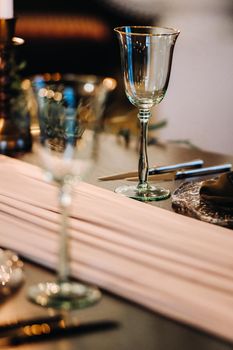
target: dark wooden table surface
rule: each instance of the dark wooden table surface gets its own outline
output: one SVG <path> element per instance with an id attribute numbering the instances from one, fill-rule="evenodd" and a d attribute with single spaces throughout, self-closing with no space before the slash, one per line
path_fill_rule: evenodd
<path id="1" fill-rule="evenodd" d="M 103 291 L 103 298 L 99 304 L 84 310 L 72 312 L 69 317 L 81 319 L 81 321 L 88 320 L 113 319 L 119 321 L 120 327 L 114 330 L 94 333 L 46 342 L 20 346 L 19 349 L 46 350 L 108 350 L 158 350 L 168 349 L 177 350 L 198 350 L 225 350 L 232 349 L 233 345 L 185 325 L 159 315 L 129 301 Z M 101 176 L 123 171 L 137 169 L 138 154 L 134 143 L 127 147 L 122 139 L 112 135 L 102 134 L 95 141 L 91 141 L 91 150 L 94 154 L 95 162 L 94 170 L 88 177 L 86 181 L 111 191 L 117 186 L 126 182 L 123 180 L 119 181 L 101 182 L 96 179 Z M 22 288 L 13 296 L 1 305 L 0 322 L 7 321 L 35 316 L 53 314 L 54 310 L 47 310 L 34 305 L 27 301 L 26 294 L 29 285 L 42 281 L 54 279 L 54 273 L 29 262 L 25 262 L 26 281 Z M 233 157 L 210 153 L 195 149 L 168 144 L 163 146 L 149 146 L 149 154 L 150 164 L 156 165 L 170 164 L 200 158 L 204 160 L 206 165 L 213 165 L 228 162 L 233 162 Z M 171 210 L 171 199 L 163 201 L 145 204 L 159 206 L 165 209 Z M 180 184 L 177 182 L 164 182 L 163 185 L 173 190 Z M 33 154 L 27 154 L 21 159 L 35 163 Z"/>

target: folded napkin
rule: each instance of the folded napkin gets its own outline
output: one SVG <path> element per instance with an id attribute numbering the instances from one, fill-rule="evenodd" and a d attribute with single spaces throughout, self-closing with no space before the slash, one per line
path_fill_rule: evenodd
<path id="1" fill-rule="evenodd" d="M 231 209 L 233 209 L 233 173 L 232 171 L 223 174 L 219 176 L 219 178 L 204 181 L 200 189 L 200 198 L 214 205 Z"/>
<path id="2" fill-rule="evenodd" d="M 232 267 L 233 255 L 233 236 L 231 230 L 205 223 L 127 198 L 89 184 L 82 182 L 75 189 L 70 221 L 71 276 L 82 279 L 136 302 L 150 309 L 175 319 L 192 325 L 227 339 L 233 341 L 233 271 Z M 22 255 L 47 267 L 55 268 L 57 264 L 57 255 L 59 240 L 59 226 L 60 216 L 57 204 L 57 187 L 43 181 L 40 169 L 29 164 L 2 156 L 0 160 L 1 167 L 0 178 L 0 245 L 14 250 Z"/>

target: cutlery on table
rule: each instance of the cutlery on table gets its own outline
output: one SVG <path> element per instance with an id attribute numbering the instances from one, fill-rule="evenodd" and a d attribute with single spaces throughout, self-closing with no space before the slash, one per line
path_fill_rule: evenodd
<path id="1" fill-rule="evenodd" d="M 20 321 L 14 324 L 10 325 L 0 325 L 0 347 L 16 346 L 28 343 L 52 340 L 69 336 L 76 336 L 81 335 L 88 334 L 92 332 L 105 331 L 117 328 L 120 324 L 118 322 L 110 320 L 104 320 L 85 322 L 66 322 L 61 315 L 51 316 L 53 317 L 38 318 L 27 320 Z"/>
<path id="2" fill-rule="evenodd" d="M 153 181 L 166 181 L 179 180 L 192 177 L 208 175 L 221 173 L 226 172 L 231 170 L 232 164 L 228 163 L 225 164 L 207 167 L 199 169 L 194 169 L 183 171 L 181 171 L 166 173 L 151 175 L 148 176 L 148 180 Z M 134 177 L 129 177 L 125 179 L 128 181 L 138 181 L 138 177 Z"/>
<path id="3" fill-rule="evenodd" d="M 51 325 L 56 324 L 63 320 L 63 316 L 59 314 L 58 315 L 50 316 L 41 316 L 25 319 L 20 320 L 16 320 L 9 322 L 4 323 L 0 323 L 0 338 L 5 335 L 9 333 L 13 333 L 14 331 L 26 326 L 36 325 L 47 324 Z"/>
<path id="4" fill-rule="evenodd" d="M 200 159 L 196 159 L 196 160 L 180 163 L 150 168 L 148 174 L 151 175 L 165 173 L 173 171 L 180 169 L 189 168 L 201 168 L 204 163 L 204 161 Z M 105 176 L 100 177 L 97 179 L 103 181 L 118 180 L 136 176 L 138 175 L 138 171 L 130 171 L 132 172 L 127 172 Z"/>

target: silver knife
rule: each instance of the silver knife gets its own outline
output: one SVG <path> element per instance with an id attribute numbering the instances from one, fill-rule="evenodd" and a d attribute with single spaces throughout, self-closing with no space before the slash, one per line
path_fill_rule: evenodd
<path id="1" fill-rule="evenodd" d="M 148 176 L 148 180 L 153 181 L 164 181 L 179 180 L 192 177 L 208 175 L 212 174 L 216 174 L 230 171 L 232 167 L 232 164 L 228 163 L 225 164 L 207 167 L 199 169 L 194 169 L 183 171 L 174 172 L 159 174 Z M 126 180 L 131 181 L 138 181 L 138 177 L 136 176 L 137 177 L 132 177 L 126 178 Z"/>
<path id="2" fill-rule="evenodd" d="M 157 167 L 153 167 L 149 169 L 149 175 L 165 173 L 180 169 L 189 168 L 200 168 L 204 163 L 204 161 L 200 159 L 196 159 L 196 160 L 180 163 L 169 165 L 161 166 Z M 138 175 L 138 171 L 130 171 L 132 172 L 127 172 L 116 174 L 100 177 L 99 176 L 98 180 L 105 181 L 114 180 L 118 180 L 136 176 Z"/>

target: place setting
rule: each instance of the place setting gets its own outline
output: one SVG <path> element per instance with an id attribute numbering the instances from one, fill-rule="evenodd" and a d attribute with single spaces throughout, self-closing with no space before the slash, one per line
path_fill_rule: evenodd
<path id="1" fill-rule="evenodd" d="M 189 162 L 151 168 L 149 168 L 149 174 L 148 178 L 150 182 L 155 183 L 166 182 L 168 181 L 173 182 L 177 180 L 177 188 L 171 194 L 171 198 L 172 208 L 178 213 L 211 223 L 227 227 L 232 228 L 232 205 L 231 201 L 232 195 L 232 183 L 231 179 L 232 173 L 232 163 L 227 163 L 215 166 L 203 167 L 203 160 L 195 160 Z M 99 178 L 100 181 L 113 181 L 122 179 L 126 181 L 138 181 L 137 171 L 130 171 L 130 172 L 108 175 Z M 200 181 L 200 177 L 207 177 L 207 180 Z M 196 178 L 199 180 L 193 181 L 192 178 Z"/>
<path id="2" fill-rule="evenodd" d="M 124 80 L 125 93 L 130 102 L 140 110 L 138 116 L 140 123 L 140 140 L 138 170 L 99 177 L 99 181 L 108 181 L 125 179 L 127 181 L 137 181 L 138 185 L 125 185 L 115 188 L 115 192 L 143 202 L 159 201 L 168 199 L 171 195 L 169 190 L 156 184 L 157 182 L 181 180 L 189 178 L 219 174 L 231 171 L 232 165 L 228 163 L 206 167 L 202 167 L 205 162 L 201 159 L 179 164 L 160 166 L 150 168 L 147 152 L 147 144 L 148 124 L 151 114 L 151 108 L 161 102 L 165 95 L 168 85 L 172 62 L 173 50 L 180 31 L 175 29 L 165 28 L 142 27 L 138 26 L 132 27 L 115 28 L 120 44 L 122 69 Z M 176 212 L 191 216 L 207 222 L 213 223 L 232 228 L 232 207 L 231 203 L 232 187 L 230 173 L 213 180 L 205 182 L 186 182 L 180 185 L 172 194 L 172 207 Z"/>
<path id="3" fill-rule="evenodd" d="M 37 166 L 25 163 L 18 159 L 2 155 L 0 159 L 3 169 L 1 174 L 0 213 L 2 225 L 1 246 L 10 247 L 21 256 L 37 263 L 57 270 L 57 278 L 54 282 L 50 280 L 33 285 L 26 291 L 25 298 L 35 304 L 50 310 L 56 310 L 57 316 L 29 317 L 24 317 L 16 323 L 0 324 L 0 346 L 16 346 L 29 343 L 34 343 L 81 335 L 108 331 L 119 327 L 119 323 L 112 319 L 100 319 L 95 321 L 81 322 L 78 318 L 74 321 L 70 313 L 74 310 L 80 310 L 96 304 L 101 300 L 102 294 L 97 286 L 92 283 L 82 283 L 70 278 L 70 254 L 72 245 L 72 265 L 76 265 L 75 270 L 79 272 L 78 264 L 74 262 L 73 258 L 77 245 L 71 238 L 67 231 L 70 226 L 68 222 L 69 210 L 72 203 L 72 193 L 85 174 L 91 171 L 93 154 L 92 140 L 96 132 L 96 122 L 101 116 L 107 94 L 111 89 L 108 79 L 75 75 L 64 76 L 59 79 L 57 75 L 37 75 L 30 81 L 30 85 L 26 85 L 26 92 L 36 108 L 38 121 L 37 126 L 33 128 L 33 156 L 36 163 L 40 165 L 41 169 Z M 4 249 L 0 251 L 1 284 L 1 293 L 10 297 L 13 292 L 17 292 L 23 284 L 25 277 L 23 265 L 17 254 Z M 82 137 L 88 122 L 87 138 Z M 77 219 L 75 226 L 71 231 L 77 230 Z M 5 256 L 10 259 L 5 262 Z M 51 256 L 53 262 L 51 267 Z M 57 192 L 54 183 L 58 188 Z"/>
<path id="4" fill-rule="evenodd" d="M 233 182 L 232 157 L 219 157 L 220 161 L 201 151 L 180 150 L 180 155 L 167 157 L 165 152 L 156 162 L 156 147 L 148 144 L 148 125 L 152 115 L 152 108 L 162 102 L 168 89 L 174 49 L 181 30 L 164 26 L 142 25 L 115 27 L 114 34 L 119 44 L 124 91 L 128 102 L 138 109 L 139 135 L 138 155 L 130 147 L 123 150 L 124 157 L 118 159 L 117 135 L 105 131 L 104 117 L 108 104 L 118 86 L 117 79 L 107 75 L 54 72 L 39 72 L 18 80 L 18 74 L 11 74 L 15 64 L 13 52 L 22 41 L 15 41 L 14 16 L 12 10 L 13 2 L 3 3 L 7 13 L 2 13 L 0 0 L 0 54 L 9 68 L 0 67 L 3 82 L 0 98 L 0 186 L 0 298 L 2 306 L 14 296 L 15 315 L 20 317 L 17 322 L 0 322 L 0 347 L 11 347 L 43 341 L 58 341 L 64 338 L 86 335 L 107 331 L 118 339 L 125 339 L 135 314 L 140 327 L 141 315 L 145 315 L 145 324 L 148 329 L 147 318 L 161 315 L 172 320 L 182 327 L 187 325 L 232 343 L 233 306 L 232 259 L 233 238 L 229 229 L 233 227 Z M 148 147 L 155 153 L 152 165 L 149 164 Z M 106 295 L 112 307 L 102 308 Z M 128 165 L 138 161 L 138 169 L 127 169 Z M 39 272 L 31 281 L 27 277 Z M 120 186 L 114 184 L 121 180 Z"/>

